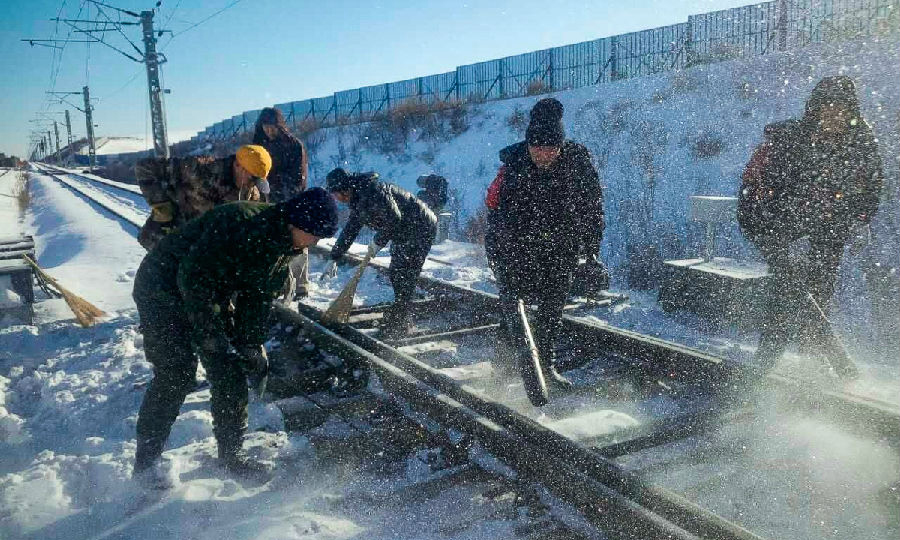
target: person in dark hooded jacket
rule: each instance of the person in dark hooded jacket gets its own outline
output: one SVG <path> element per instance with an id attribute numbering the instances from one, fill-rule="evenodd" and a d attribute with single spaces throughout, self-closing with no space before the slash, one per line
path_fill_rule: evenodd
<path id="1" fill-rule="evenodd" d="M 553 97 L 539 100 L 532 110 L 525 140 L 501 150 L 500 159 L 503 164 L 488 190 L 486 205 L 489 211 L 486 252 L 498 284 L 502 314 L 501 351 L 514 344 L 508 322 L 515 312 L 518 299 L 538 307 L 533 321 L 536 343 L 546 379 L 564 387 L 571 385 L 555 368 L 554 344 L 562 325 L 562 315 L 574 272 L 580 257 L 597 257 L 604 228 L 603 194 L 598 175 L 585 146 L 566 140 L 562 123 L 563 105 Z M 501 363 L 510 361 L 500 354 Z"/>
<path id="2" fill-rule="evenodd" d="M 268 107 L 261 110 L 255 126 L 253 144 L 260 145 L 267 149 L 272 159 L 272 168 L 268 177 L 270 191 L 264 200 L 276 203 L 283 202 L 307 189 L 308 157 L 306 149 L 302 142 L 290 132 L 281 111 L 276 108 Z M 309 266 L 308 250 L 304 250 L 290 263 L 290 272 L 285 291 L 286 298 L 307 296 L 309 292 L 308 264 Z"/>
<path id="3" fill-rule="evenodd" d="M 290 132 L 281 110 L 271 107 L 262 109 L 255 125 L 253 140 L 253 144 L 263 146 L 270 154 L 272 161 L 272 167 L 268 177 L 270 192 L 266 202 L 283 202 L 306 190 L 308 173 L 308 158 L 306 150 L 302 142 Z"/>
<path id="4" fill-rule="evenodd" d="M 855 85 L 848 76 L 826 77 L 817 84 L 806 104 L 803 117 L 765 126 L 765 141 L 756 149 L 744 173 L 738 208 L 738 220 L 742 231 L 758 248 L 769 266 L 770 291 L 757 354 L 758 363 L 765 368 L 773 366 L 796 333 L 820 345 L 837 375 L 855 377 L 856 369 L 828 326 L 826 318 L 844 248 L 851 236 L 864 236 L 870 220 L 877 211 L 882 184 L 882 169 L 876 141 L 871 129 L 861 115 Z"/>
<path id="5" fill-rule="evenodd" d="M 394 291 L 395 298 L 390 310 L 386 313 L 382 327 L 384 337 L 398 337 L 406 333 L 409 327 L 409 308 L 414 295 L 416 282 L 437 232 L 437 219 L 429 206 L 405 190 L 393 184 L 380 181 L 376 173 L 349 173 L 338 167 L 326 176 L 327 189 L 334 194 L 338 201 L 349 205 L 351 212 L 331 252 L 332 262 L 325 275 L 334 275 L 336 271 L 336 262 L 345 254 L 364 225 L 375 230 L 376 234 L 368 249 L 372 255 L 391 242 L 389 275 Z"/>

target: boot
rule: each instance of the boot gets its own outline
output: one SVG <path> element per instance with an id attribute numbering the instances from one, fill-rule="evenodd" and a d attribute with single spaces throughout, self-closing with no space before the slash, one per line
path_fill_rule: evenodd
<path id="1" fill-rule="evenodd" d="M 574 383 L 559 372 L 556 366 L 556 359 L 553 333 L 545 328 L 549 323 L 544 323 L 537 328 L 537 343 L 539 358 L 546 382 L 557 390 L 566 391 L 571 391 L 574 387 Z"/>
<path id="2" fill-rule="evenodd" d="M 224 453 L 220 451 L 219 461 L 224 470 L 230 475 L 239 480 L 244 480 L 259 484 L 264 484 L 270 481 L 273 476 L 273 468 L 270 464 L 258 461 L 250 457 L 242 449 L 234 452 L 228 452 Z"/>
<path id="3" fill-rule="evenodd" d="M 149 463 L 141 462 L 136 460 L 131 479 L 144 489 L 150 491 L 163 491 L 172 489 L 178 485 L 179 479 L 172 462 L 158 458 Z"/>
<path id="4" fill-rule="evenodd" d="M 845 348 L 838 338 L 831 332 L 823 333 L 820 343 L 822 348 L 822 352 L 826 365 L 830 366 L 836 375 L 845 381 L 854 380 L 859 377 L 859 371 L 855 364 L 849 356 Z"/>
<path id="5" fill-rule="evenodd" d="M 555 357 L 552 353 L 548 354 L 545 350 L 544 354 L 540 354 L 540 358 L 542 367 L 546 381 L 557 390 L 568 391 L 572 390 L 575 386 L 573 382 L 557 370 L 555 363 Z"/>
<path id="6" fill-rule="evenodd" d="M 408 335 L 412 328 L 412 324 L 410 320 L 408 308 L 404 305 L 400 305 L 396 302 L 385 311 L 382 320 L 380 337 L 385 340 L 396 340 Z"/>

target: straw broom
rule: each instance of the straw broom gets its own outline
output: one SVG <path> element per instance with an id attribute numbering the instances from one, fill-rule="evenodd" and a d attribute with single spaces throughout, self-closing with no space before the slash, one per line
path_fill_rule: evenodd
<path id="1" fill-rule="evenodd" d="M 23 255 L 26 262 L 32 266 L 42 279 L 43 279 L 59 292 L 75 316 L 80 325 L 86 328 L 95 324 L 99 318 L 107 315 L 103 311 L 87 301 L 61 286 L 56 280 L 47 274 L 27 255 Z"/>
<path id="2" fill-rule="evenodd" d="M 359 282 L 369 262 L 372 257 L 368 253 L 362 261 L 354 275 L 323 315 L 321 319 L 323 323 L 346 323 L 349 319 L 349 315 L 352 308 L 356 290 Z"/>

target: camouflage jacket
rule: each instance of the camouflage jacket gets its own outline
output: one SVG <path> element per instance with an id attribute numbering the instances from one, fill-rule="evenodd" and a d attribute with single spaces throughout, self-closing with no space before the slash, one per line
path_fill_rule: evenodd
<path id="1" fill-rule="evenodd" d="M 140 160 L 135 167 L 136 179 L 144 197 L 151 208 L 151 214 L 138 236 L 139 241 L 149 252 L 164 235 L 194 218 L 198 217 L 214 207 L 223 203 L 240 200 L 258 201 L 261 195 L 255 185 L 241 190 L 236 186 L 233 173 L 234 156 L 225 158 L 195 157 L 165 159 L 151 158 Z"/>
<path id="2" fill-rule="evenodd" d="M 154 302 L 180 304 L 192 326 L 192 337 L 196 346 L 206 355 L 224 355 L 229 345 L 258 345 L 264 342 L 268 331 L 267 321 L 273 299 L 280 293 L 287 275 L 289 262 L 299 251 L 294 249 L 283 207 L 257 202 L 238 202 L 220 206 L 164 237 L 156 248 L 144 258 L 135 278 L 133 294 L 139 306 Z"/>

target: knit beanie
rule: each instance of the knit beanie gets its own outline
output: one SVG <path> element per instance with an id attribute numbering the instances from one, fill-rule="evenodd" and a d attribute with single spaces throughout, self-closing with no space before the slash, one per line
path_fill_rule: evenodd
<path id="1" fill-rule="evenodd" d="M 244 145 L 238 149 L 235 156 L 237 161 L 240 166 L 252 175 L 261 178 L 267 178 L 272 166 L 272 159 L 269 153 L 264 147 L 257 145 Z"/>
<path id="2" fill-rule="evenodd" d="M 321 238 L 332 237 L 338 229 L 338 210 L 333 197 L 324 189 L 317 187 L 305 191 L 283 203 L 284 210 L 288 223 L 314 236 Z"/>
<path id="3" fill-rule="evenodd" d="M 326 175 L 326 187 L 329 192 L 339 192 L 346 191 L 352 188 L 352 180 L 350 175 L 342 168 L 335 168 Z"/>
<path id="4" fill-rule="evenodd" d="M 563 105 L 556 98 L 544 98 L 536 103 L 530 113 L 530 121 L 526 133 L 526 143 L 531 146 L 548 146 L 561 147 L 565 139 L 565 134 L 562 121 L 563 111 Z"/>

